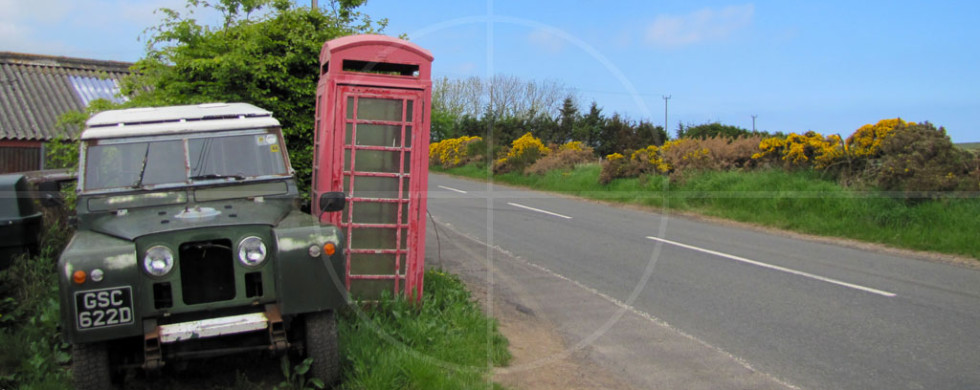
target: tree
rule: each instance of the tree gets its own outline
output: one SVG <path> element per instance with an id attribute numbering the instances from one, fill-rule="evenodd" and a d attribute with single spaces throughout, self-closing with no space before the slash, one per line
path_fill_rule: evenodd
<path id="1" fill-rule="evenodd" d="M 460 136 L 455 125 L 455 118 L 453 115 L 446 111 L 433 108 L 430 115 L 430 134 L 432 142 L 437 142 L 445 139 L 456 138 Z"/>
<path id="2" fill-rule="evenodd" d="M 634 150 L 643 146 L 634 143 L 633 131 L 633 127 L 629 121 L 618 114 L 614 114 L 613 117 L 606 121 L 600 130 L 599 139 L 599 144 L 596 148 L 596 152 L 601 156 L 605 156 L 614 153 L 627 151 L 627 149 Z"/>
<path id="3" fill-rule="evenodd" d="M 662 126 L 653 126 L 650 122 L 642 121 L 636 126 L 636 135 L 639 142 L 638 148 L 652 145 L 661 146 L 668 140 L 668 135 Z"/>
<path id="4" fill-rule="evenodd" d="M 705 139 L 715 137 L 723 137 L 731 139 L 753 135 L 752 131 L 735 126 L 728 125 L 724 125 L 718 122 L 704 124 L 691 126 L 692 125 L 685 126 L 681 124 L 678 129 L 678 138 L 694 138 Z"/>
<path id="5" fill-rule="evenodd" d="M 572 96 L 567 96 L 564 100 L 558 116 L 558 126 L 554 139 L 548 141 L 558 144 L 563 144 L 574 139 L 574 129 L 579 116 L 577 107 Z"/>
<path id="6" fill-rule="evenodd" d="M 445 78 L 435 80 L 433 87 L 433 107 L 447 111 L 457 118 L 466 115 L 481 117 L 491 113 L 497 119 L 508 117 L 524 117 L 529 118 L 539 114 L 556 115 L 563 97 L 570 95 L 570 89 L 560 82 L 552 80 L 538 81 L 525 81 L 513 76 L 497 75 L 486 81 L 475 76 L 464 79 L 453 79 Z"/>
<path id="7" fill-rule="evenodd" d="M 594 148 L 598 148 L 602 129 L 605 125 L 606 120 L 596 102 L 593 101 L 590 106 L 589 113 L 583 116 L 577 120 L 573 127 L 572 138 L 583 142 L 588 146 Z"/>
<path id="8" fill-rule="evenodd" d="M 281 124 L 301 189 L 305 194 L 311 180 L 315 94 L 319 72 L 319 52 L 324 41 L 342 36 L 363 33 L 376 33 L 384 29 L 387 20 L 376 21 L 354 10 L 365 0 L 334 0 L 329 5 L 330 11 L 295 6 L 288 0 L 221 0 L 215 3 L 196 0 L 187 0 L 187 12 L 183 14 L 172 9 L 163 8 L 164 20 L 159 26 L 149 29 L 146 56 L 134 65 L 136 72 L 123 82 L 123 92 L 129 96 L 133 106 L 154 106 L 222 101 L 251 103 L 273 112 Z M 224 15 L 224 24 L 220 26 L 200 25 L 192 13 L 200 7 L 216 9 Z"/>

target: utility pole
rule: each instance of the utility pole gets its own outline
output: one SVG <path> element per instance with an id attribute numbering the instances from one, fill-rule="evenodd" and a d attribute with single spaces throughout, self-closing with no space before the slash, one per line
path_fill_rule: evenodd
<path id="1" fill-rule="evenodd" d="M 671 95 L 664 95 L 663 97 L 665 104 L 665 114 L 664 127 L 664 131 L 666 132 L 670 131 L 668 129 L 668 101 L 671 97 Z"/>
<path id="2" fill-rule="evenodd" d="M 311 9 L 318 9 L 318 0 L 311 0 Z"/>
<path id="3" fill-rule="evenodd" d="M 752 130 L 754 134 L 756 131 L 756 119 L 758 115 L 753 114 L 752 116 L 751 114 L 752 120 Z"/>

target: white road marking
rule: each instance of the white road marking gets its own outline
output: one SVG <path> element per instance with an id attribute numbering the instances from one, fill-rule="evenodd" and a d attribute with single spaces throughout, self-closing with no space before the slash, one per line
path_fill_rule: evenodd
<path id="1" fill-rule="evenodd" d="M 566 219 L 572 219 L 572 217 L 552 212 L 531 207 L 515 203 L 509 202 L 506 204 L 516 207 L 528 210 L 555 216 Z"/>
<path id="2" fill-rule="evenodd" d="M 647 236 L 646 238 L 672 245 L 717 256 L 761 267 L 779 271 L 816 280 L 834 284 L 887 297 L 895 297 L 896 294 L 889 292 L 845 282 L 791 269 L 752 260 L 733 255 L 702 248 L 651 236 Z"/>
<path id="3" fill-rule="evenodd" d="M 463 194 L 467 194 L 467 191 L 461 190 L 454 188 L 438 185 L 438 188 L 442 188 L 443 189 L 452 191 Z"/>
<path id="4" fill-rule="evenodd" d="M 491 245 L 457 229 L 450 224 L 436 218 L 436 222 L 451 231 L 467 239 L 494 250 L 508 257 L 519 260 L 526 264 L 558 279 L 569 282 L 581 289 L 611 303 L 622 310 L 627 311 L 654 324 L 665 328 L 676 333 L 681 336 L 730 358 L 735 362 L 751 372 L 755 372 L 776 382 L 788 388 L 797 390 L 801 388 L 791 384 L 773 375 L 756 369 L 744 359 L 722 349 L 679 329 L 663 320 L 626 303 L 601 292 L 580 282 L 557 273 L 543 266 L 531 262 L 526 259 L 521 258 L 497 245 Z M 591 344 L 596 339 L 592 338 L 588 343 L 582 342 L 550 358 L 545 358 L 537 362 L 525 363 L 524 367 L 530 366 L 536 368 L 556 361 L 565 359 L 573 353 Z M 492 267 L 492 261 L 489 261 L 491 266 L 488 270 L 492 281 L 492 272 L 499 272 Z M 520 370 L 521 366 L 501 369 L 505 373 L 512 369 Z M 488 293 L 492 296 L 492 288 Z"/>

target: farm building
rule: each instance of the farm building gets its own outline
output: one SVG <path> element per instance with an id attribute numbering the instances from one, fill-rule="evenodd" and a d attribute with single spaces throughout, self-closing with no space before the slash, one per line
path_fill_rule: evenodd
<path id="1" fill-rule="evenodd" d="M 83 110 L 91 101 L 101 98 L 119 102 L 126 99 L 118 96 L 120 79 L 129 73 L 131 63 L 5 52 L 0 52 L 0 173 L 22 172 L 44 169 L 44 144 L 60 135 L 61 131 L 56 127 L 59 117 L 66 112 Z"/>

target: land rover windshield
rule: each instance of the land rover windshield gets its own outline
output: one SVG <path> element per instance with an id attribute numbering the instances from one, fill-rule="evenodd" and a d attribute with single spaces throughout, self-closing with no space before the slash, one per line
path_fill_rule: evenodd
<path id="1" fill-rule="evenodd" d="M 194 133 L 88 141 L 84 146 L 83 191 L 107 191 L 160 188 L 230 181 L 269 178 L 291 175 L 280 137 L 278 132 L 270 129 L 216 132 Z"/>

